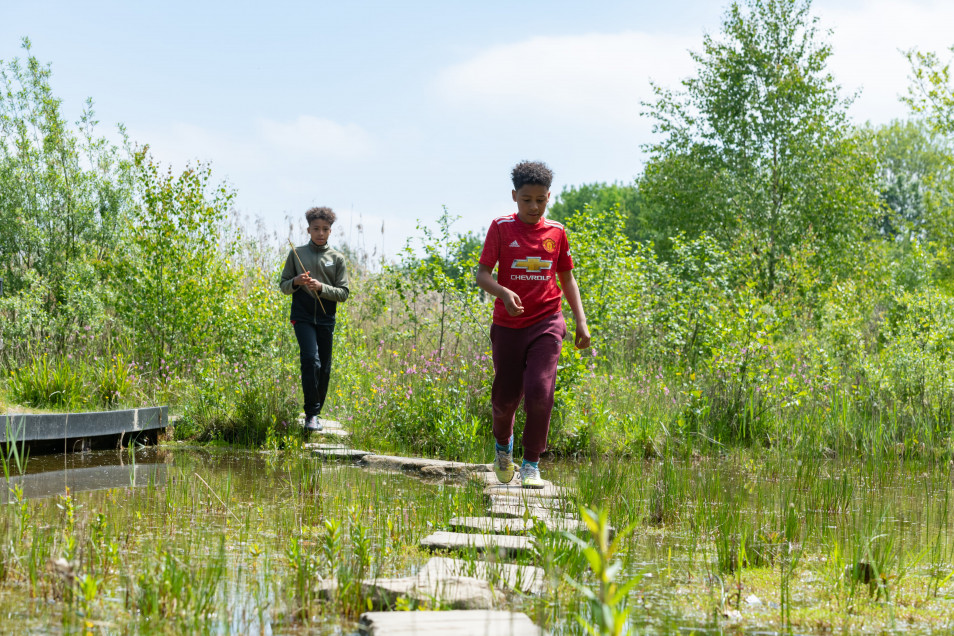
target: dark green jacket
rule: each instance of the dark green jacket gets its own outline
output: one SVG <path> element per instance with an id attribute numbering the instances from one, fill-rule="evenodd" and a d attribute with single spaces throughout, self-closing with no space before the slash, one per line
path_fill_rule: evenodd
<path id="1" fill-rule="evenodd" d="M 293 295 L 290 316 L 291 321 L 302 321 L 314 323 L 333 318 L 336 312 L 337 303 L 345 301 L 349 297 L 348 278 L 345 258 L 342 254 L 326 246 L 318 246 L 309 240 L 308 244 L 296 248 L 298 256 L 305 269 L 303 271 L 294 252 L 290 252 L 281 275 L 280 288 L 283 293 Z M 322 290 L 319 295 L 321 299 L 320 304 L 311 292 L 304 287 L 295 285 L 292 280 L 304 271 L 309 271 L 311 277 L 322 283 Z"/>

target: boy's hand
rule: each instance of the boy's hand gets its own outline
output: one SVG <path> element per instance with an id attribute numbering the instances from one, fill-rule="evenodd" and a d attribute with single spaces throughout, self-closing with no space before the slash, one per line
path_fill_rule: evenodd
<path id="1" fill-rule="evenodd" d="M 323 285 L 318 281 L 310 277 L 310 272 L 307 271 L 297 276 L 293 279 L 293 283 L 299 286 L 303 286 L 319 294 Z"/>
<path id="2" fill-rule="evenodd" d="M 591 337 L 585 323 L 576 325 L 575 341 L 574 342 L 577 349 L 585 349 L 589 347 L 591 342 Z"/>
<path id="3" fill-rule="evenodd" d="M 501 299 L 504 304 L 505 308 L 510 316 L 518 316 L 525 312 L 521 300 L 518 295 L 510 290 L 505 288 L 508 293 Z"/>

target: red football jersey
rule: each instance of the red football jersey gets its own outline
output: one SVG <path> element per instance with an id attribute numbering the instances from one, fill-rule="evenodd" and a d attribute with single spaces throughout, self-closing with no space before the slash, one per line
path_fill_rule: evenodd
<path id="1" fill-rule="evenodd" d="M 498 325 L 513 328 L 526 327 L 561 310 L 562 292 L 556 281 L 556 273 L 573 269 L 568 242 L 563 225 L 545 218 L 532 226 L 520 221 L 515 214 L 493 220 L 489 229 L 479 261 L 481 264 L 492 268 L 499 263 L 497 282 L 516 293 L 520 297 L 524 310 L 523 315 L 513 317 L 508 314 L 501 299 L 497 299 L 494 305 L 493 323 Z"/>

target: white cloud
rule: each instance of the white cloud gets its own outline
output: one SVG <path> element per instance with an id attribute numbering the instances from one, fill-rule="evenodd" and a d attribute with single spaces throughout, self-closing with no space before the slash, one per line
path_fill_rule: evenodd
<path id="1" fill-rule="evenodd" d="M 680 80 L 696 71 L 687 51 L 701 49 L 703 27 L 718 38 L 719 24 L 701 25 L 698 35 L 651 34 L 633 31 L 565 36 L 541 37 L 489 48 L 470 59 L 442 70 L 436 83 L 440 95 L 457 109 L 469 109 L 488 116 L 531 117 L 549 122 L 619 126 L 646 133 L 651 123 L 641 115 L 640 101 L 653 101 L 649 80 L 670 88 L 678 88 Z M 907 108 L 897 99 L 907 91 L 909 66 L 901 52 L 914 48 L 945 53 L 954 42 L 954 3 L 936 1 L 882 0 L 848 3 L 822 0 L 812 8 L 822 18 L 821 27 L 833 29 L 833 54 L 828 67 L 847 95 L 861 89 L 850 114 L 859 123 L 869 120 L 877 124 L 908 115 Z"/>
<path id="2" fill-rule="evenodd" d="M 516 118 L 530 116 L 551 120 L 591 121 L 595 123 L 645 128 L 649 125 L 640 118 L 641 100 L 651 100 L 650 78 L 667 86 L 690 74 L 693 68 L 687 49 L 700 44 L 695 38 L 628 31 L 614 34 L 591 34 L 555 37 L 536 37 L 526 41 L 493 47 L 464 62 L 445 69 L 438 77 L 437 86 L 441 95 L 457 107 L 473 107 Z"/>
<path id="3" fill-rule="evenodd" d="M 270 120 L 260 121 L 259 128 L 262 141 L 273 148 L 291 152 L 302 157 L 353 160 L 365 158 L 373 153 L 374 145 L 371 135 L 358 125 L 352 124 L 340 124 L 330 120 L 307 115 L 303 115 L 290 122 L 278 122 Z"/>
<path id="4" fill-rule="evenodd" d="M 925 51 L 936 51 L 943 55 L 954 42 L 954 33 L 949 26 L 954 23 L 954 4 L 943 2 L 916 2 L 897 0 L 875 0 L 842 7 L 827 9 L 823 6 L 816 7 L 824 27 L 833 29 L 832 44 L 834 53 L 830 59 L 830 69 L 836 81 L 848 91 L 862 90 L 851 111 L 857 122 L 885 123 L 893 118 L 907 117 L 907 107 L 900 103 L 898 97 L 907 93 L 909 66 L 901 52 L 916 48 Z"/>

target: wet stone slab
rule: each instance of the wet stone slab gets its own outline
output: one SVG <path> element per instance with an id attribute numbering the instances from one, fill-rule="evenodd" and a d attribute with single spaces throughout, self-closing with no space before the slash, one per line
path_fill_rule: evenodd
<path id="1" fill-rule="evenodd" d="M 541 628 L 533 624 L 526 614 L 502 611 L 484 610 L 459 610 L 440 612 L 369 612 L 361 615 L 359 629 L 365 636 L 421 636 L 430 635 L 453 636 L 545 636 L 546 632 Z"/>
<path id="2" fill-rule="evenodd" d="M 368 580 L 362 582 L 362 591 L 373 607 L 378 609 L 389 610 L 396 608 L 399 598 L 418 603 L 434 604 L 438 602 L 453 609 L 490 609 L 501 605 L 505 600 L 501 592 L 493 589 L 488 581 L 473 577 L 449 576 L 424 578 L 419 576 L 414 577 Z"/>
<path id="3" fill-rule="evenodd" d="M 482 481 L 486 486 L 484 492 L 489 495 L 508 495 L 513 497 L 530 498 L 566 498 L 572 493 L 571 489 L 555 485 L 547 480 L 543 480 L 544 488 L 523 488 L 517 475 L 510 483 L 501 484 L 492 471 L 486 473 L 474 474 L 474 478 Z"/>
<path id="4" fill-rule="evenodd" d="M 489 496 L 507 496 L 525 499 L 565 499 L 571 494 L 570 490 L 564 487 L 556 486 L 548 482 L 540 489 L 531 489 L 523 488 L 519 483 L 487 485 L 483 492 Z"/>
<path id="5" fill-rule="evenodd" d="M 502 495 L 491 495 L 488 510 L 489 516 L 522 518 L 526 516 L 543 519 L 552 518 L 576 518 L 563 512 L 559 500 L 547 499 L 527 499 Z"/>
<path id="6" fill-rule="evenodd" d="M 462 476 L 485 473 L 492 468 L 490 464 L 473 464 L 435 459 L 381 455 L 372 455 L 364 456 L 361 462 L 370 468 L 384 470 L 417 472 L 424 475 L 435 476 Z"/>
<path id="7" fill-rule="evenodd" d="M 439 603 L 454 609 L 491 609 L 505 602 L 505 592 L 517 592 L 525 594 L 539 594 L 544 589 L 545 575 L 542 569 L 531 566 L 519 566 L 508 563 L 473 561 L 436 557 L 429 560 L 414 576 L 391 578 L 368 579 L 361 582 L 363 595 L 370 600 L 372 609 L 391 610 L 397 607 L 399 599 L 410 602 L 412 607 L 419 604 L 433 605 Z M 318 585 L 318 593 L 324 598 L 332 598 L 338 591 L 338 583 L 334 580 L 325 580 Z"/>
<path id="8" fill-rule="evenodd" d="M 320 435 L 334 437 L 349 437 L 350 433 L 337 421 L 319 418 L 319 421 L 322 426 L 322 430 L 311 434 L 313 435 Z M 298 425 L 302 427 L 304 426 L 304 419 L 299 417 Z"/>
<path id="9" fill-rule="evenodd" d="M 362 450 L 354 449 L 342 445 L 328 444 L 305 444 L 304 448 L 311 451 L 313 455 L 328 460 L 359 460 L 364 457 L 371 454 L 371 452 Z"/>
<path id="10" fill-rule="evenodd" d="M 532 547 L 531 539 L 525 536 L 478 534 L 439 531 L 429 535 L 421 540 L 421 546 L 426 549 L 437 550 L 461 551 L 470 550 L 503 558 L 531 551 Z"/>
<path id="11" fill-rule="evenodd" d="M 527 534 L 532 532 L 536 523 L 542 523 L 550 532 L 560 532 L 564 531 L 576 533 L 588 532 L 585 524 L 580 520 L 561 518 L 539 518 L 533 519 L 498 517 L 454 517 L 448 523 L 449 527 L 457 531 L 502 534 Z"/>
<path id="12" fill-rule="evenodd" d="M 538 594 L 543 591 L 546 579 L 544 569 L 533 566 L 523 566 L 497 561 L 470 561 L 441 557 L 433 557 L 418 572 L 417 579 L 428 582 L 454 576 L 466 576 L 488 581 L 496 588 L 501 587 L 526 594 Z"/>

